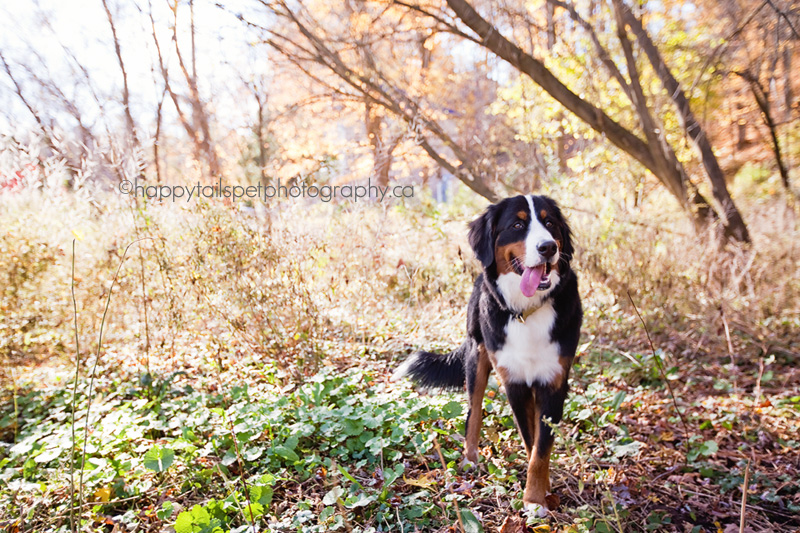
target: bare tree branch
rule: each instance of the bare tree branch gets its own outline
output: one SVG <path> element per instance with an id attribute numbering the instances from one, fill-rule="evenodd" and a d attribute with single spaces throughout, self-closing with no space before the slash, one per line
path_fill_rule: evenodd
<path id="1" fill-rule="evenodd" d="M 376 69 L 370 71 L 369 75 L 361 74 L 347 64 L 337 52 L 328 47 L 322 39 L 317 35 L 285 4 L 281 2 L 277 13 L 291 21 L 316 52 L 314 60 L 327 68 L 348 85 L 405 122 L 419 144 L 432 158 L 476 192 L 492 201 L 497 201 L 500 197 L 486 185 L 486 176 L 475 164 L 469 154 L 450 137 L 438 123 L 426 116 L 418 104 L 399 90 L 382 74 Z M 429 139 L 425 138 L 424 131 L 429 132 L 449 149 L 458 160 L 457 164 L 448 162 L 446 158 L 433 147 Z M 274 11 L 275 6 L 262 0 L 262 4 Z M 285 48 L 274 47 L 281 53 L 286 53 Z M 265 30 L 274 35 L 275 31 Z"/>
<path id="2" fill-rule="evenodd" d="M 136 126 L 130 110 L 130 95 L 127 72 L 122 55 L 120 42 L 117 34 L 115 22 L 110 9 L 106 0 L 101 0 L 111 29 L 114 45 L 116 57 L 121 71 L 123 84 L 122 101 L 125 118 L 131 138 L 134 147 L 138 147 L 139 143 Z"/>
<path id="3" fill-rule="evenodd" d="M 14 75 L 1 49 L 0 52 L 0 60 L 2 63 L 5 71 L 14 86 L 16 94 L 20 100 L 26 107 L 33 117 L 39 127 L 45 141 L 49 148 L 55 153 L 60 153 L 53 142 L 51 137 L 51 133 L 39 114 L 25 96 L 21 86 L 17 79 Z"/>

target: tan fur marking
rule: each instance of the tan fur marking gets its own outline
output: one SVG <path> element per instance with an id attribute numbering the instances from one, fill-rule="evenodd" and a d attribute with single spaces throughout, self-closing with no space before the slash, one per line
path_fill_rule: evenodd
<path id="1" fill-rule="evenodd" d="M 520 241 L 496 248 L 495 253 L 495 260 L 497 264 L 498 274 L 502 274 L 509 273 L 514 271 L 511 262 L 515 257 L 523 258 L 525 255 L 525 243 Z"/>
<path id="2" fill-rule="evenodd" d="M 540 212 L 540 217 L 541 219 L 545 219 L 547 217 L 548 213 L 545 209 L 542 209 Z"/>
<path id="3" fill-rule="evenodd" d="M 508 372 L 506 368 L 497 366 L 496 361 L 496 357 L 492 356 L 492 365 L 496 372 L 498 381 L 500 385 L 502 385 L 509 382 L 508 376 Z"/>
<path id="4" fill-rule="evenodd" d="M 545 498 L 550 489 L 549 469 L 552 447 L 543 453 L 540 453 L 534 449 L 527 471 L 527 479 L 523 499 L 524 503 L 530 503 L 546 505 Z"/>
<path id="5" fill-rule="evenodd" d="M 483 409 L 483 401 L 486 388 L 488 381 L 489 372 L 491 367 L 487 350 L 482 343 L 479 347 L 479 353 L 474 390 L 469 400 L 470 404 L 470 415 L 468 421 L 468 426 L 465 432 L 465 459 L 473 463 L 478 463 L 478 445 L 482 421 Z"/>
<path id="6" fill-rule="evenodd" d="M 527 212 L 523 211 L 519 211 L 517 214 L 518 218 L 519 218 L 522 220 L 526 220 L 528 219 L 528 215 Z"/>
<path id="7" fill-rule="evenodd" d="M 559 356 L 559 363 L 562 369 L 561 373 L 557 376 L 548 384 L 551 388 L 556 389 L 560 389 L 565 383 L 567 379 L 571 365 L 572 361 L 569 357 Z"/>

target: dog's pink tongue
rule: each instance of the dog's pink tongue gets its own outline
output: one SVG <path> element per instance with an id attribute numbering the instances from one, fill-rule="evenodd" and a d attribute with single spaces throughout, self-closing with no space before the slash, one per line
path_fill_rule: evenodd
<path id="1" fill-rule="evenodd" d="M 525 267 L 520 284 L 520 288 L 523 294 L 527 297 L 533 297 L 539 285 L 544 269 L 544 264 L 533 268 Z"/>

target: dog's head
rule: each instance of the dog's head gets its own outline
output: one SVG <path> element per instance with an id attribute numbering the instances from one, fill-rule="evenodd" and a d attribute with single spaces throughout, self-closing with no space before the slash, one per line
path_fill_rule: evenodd
<path id="1" fill-rule="evenodd" d="M 488 276 L 499 281 L 511 291 L 515 285 L 524 298 L 545 295 L 555 287 L 568 269 L 574 251 L 569 227 L 555 201 L 545 196 L 526 195 L 508 198 L 488 207 L 482 215 L 470 224 L 469 242 Z"/>

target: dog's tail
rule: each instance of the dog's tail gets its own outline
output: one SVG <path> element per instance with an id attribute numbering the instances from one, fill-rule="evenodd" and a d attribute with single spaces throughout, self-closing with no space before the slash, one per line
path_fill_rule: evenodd
<path id="1" fill-rule="evenodd" d="M 414 352 L 392 375 L 392 382 L 407 376 L 420 387 L 428 389 L 459 390 L 463 388 L 465 383 L 465 366 L 464 362 L 467 354 L 472 348 L 471 340 L 466 340 L 460 347 L 446 354 L 441 354 L 423 351 Z"/>

